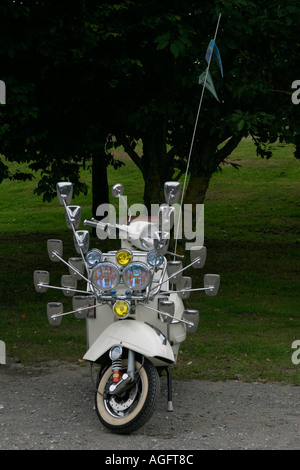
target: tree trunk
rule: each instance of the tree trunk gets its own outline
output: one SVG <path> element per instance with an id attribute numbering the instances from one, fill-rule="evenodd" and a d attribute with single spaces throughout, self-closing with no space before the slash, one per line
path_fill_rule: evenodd
<path id="1" fill-rule="evenodd" d="M 142 171 L 145 184 L 144 193 L 144 203 L 149 211 L 151 204 L 159 204 L 164 202 L 164 182 L 171 179 L 174 171 L 173 166 L 169 164 L 166 145 L 166 123 L 163 117 L 151 130 L 150 132 L 145 133 L 142 139 L 143 143 Z"/>
<path id="2" fill-rule="evenodd" d="M 196 205 L 197 204 L 203 204 L 205 199 L 206 192 L 209 186 L 210 180 L 212 175 L 207 175 L 199 174 L 195 171 L 191 173 L 189 181 L 184 200 L 184 203 Z"/>
<path id="3" fill-rule="evenodd" d="M 203 218 L 204 214 L 203 209 L 200 205 L 204 204 L 206 193 L 213 173 L 217 167 L 216 160 L 216 147 L 214 142 L 210 141 L 203 144 L 203 139 L 200 145 L 197 143 L 194 150 L 193 158 L 191 164 L 189 182 L 185 193 L 183 211 L 184 227 L 188 226 L 189 235 L 191 233 L 195 234 L 194 240 L 190 239 L 186 239 L 186 232 L 183 242 L 188 242 L 189 246 L 193 244 L 198 245 L 202 245 L 204 242 L 204 222 Z M 185 207 L 186 204 L 191 204 L 191 208 Z"/>
<path id="4" fill-rule="evenodd" d="M 162 200 L 163 194 L 163 184 L 160 175 L 159 170 L 155 161 L 156 159 L 155 155 L 152 156 L 154 157 L 150 157 L 152 161 L 151 165 L 144 168 L 143 175 L 145 185 L 144 188 L 144 203 L 149 212 L 152 206 L 150 205 L 160 203 L 165 201 Z"/>
<path id="5" fill-rule="evenodd" d="M 109 203 L 109 197 L 108 184 L 107 173 L 106 154 L 104 150 L 102 151 L 104 152 L 94 155 L 92 159 L 92 209 L 93 217 L 96 217 L 96 213 L 98 206 L 105 203 Z"/>
<path id="6" fill-rule="evenodd" d="M 160 166 L 163 159 L 163 155 L 157 155 L 156 147 L 154 140 L 150 134 L 150 136 L 144 136 L 143 143 L 142 170 L 145 185 L 144 188 L 144 203 L 149 211 L 152 204 L 156 204 L 161 202 L 162 191 L 161 172 L 161 168 Z"/>

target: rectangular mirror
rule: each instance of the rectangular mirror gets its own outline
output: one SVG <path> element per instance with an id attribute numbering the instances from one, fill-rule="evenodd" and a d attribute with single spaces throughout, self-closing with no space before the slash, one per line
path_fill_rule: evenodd
<path id="1" fill-rule="evenodd" d="M 173 319 L 175 311 L 175 307 L 174 302 L 166 299 L 159 299 L 158 302 L 158 309 L 160 312 L 164 312 L 171 316 L 166 316 L 162 314 L 160 314 L 161 321 L 165 322 L 166 323 L 171 323 Z"/>
<path id="2" fill-rule="evenodd" d="M 89 232 L 85 230 L 81 230 L 76 232 L 76 238 L 75 236 L 73 237 L 74 243 L 75 248 L 77 253 L 80 254 L 80 247 L 84 254 L 87 253 L 87 252 L 89 248 Z"/>
<path id="3" fill-rule="evenodd" d="M 67 225 L 68 228 L 72 229 L 72 223 L 75 229 L 79 227 L 81 219 L 81 207 L 79 206 L 67 206 L 66 210 L 65 211 L 65 217 Z"/>
<path id="4" fill-rule="evenodd" d="M 72 183 L 68 182 L 58 182 L 56 186 L 57 195 L 59 202 L 60 205 L 64 205 L 64 200 L 67 205 L 71 203 L 73 195 L 73 187 Z"/>
<path id="5" fill-rule="evenodd" d="M 58 262 L 60 261 L 53 253 L 53 252 L 57 253 L 61 258 L 63 254 L 63 243 L 61 240 L 55 239 L 49 239 L 47 242 L 47 247 L 48 253 L 50 260 L 54 262 Z"/>
<path id="6" fill-rule="evenodd" d="M 49 285 L 50 276 L 48 271 L 41 270 L 37 270 L 35 271 L 34 272 L 34 282 L 35 288 L 37 292 L 42 293 L 46 292 L 48 289 L 48 287 L 42 286 L 37 284 L 44 284 Z"/>
<path id="7" fill-rule="evenodd" d="M 192 322 L 193 322 L 194 326 L 193 326 L 186 324 L 185 323 L 186 329 L 186 331 L 189 333 L 193 333 L 197 330 L 199 322 L 199 312 L 198 310 L 194 310 L 188 309 L 190 310 L 184 310 L 182 317 L 182 319 Z"/>
<path id="8" fill-rule="evenodd" d="M 178 290 L 183 289 L 191 289 L 192 287 L 192 281 L 191 277 L 184 276 L 181 278 L 180 287 Z M 179 295 L 182 299 L 188 299 L 190 296 L 191 292 L 187 290 L 186 292 L 180 292 Z"/>
<path id="9" fill-rule="evenodd" d="M 87 317 L 87 316 L 92 317 L 96 316 L 95 315 L 95 308 L 93 307 L 95 304 L 95 297 L 91 296 L 79 296 L 77 295 L 73 297 L 72 302 L 73 310 L 77 310 L 74 314 L 75 318 L 79 319 L 83 319 Z"/>
<path id="10" fill-rule="evenodd" d="M 47 305 L 47 317 L 49 322 L 51 326 L 56 326 L 60 325 L 62 320 L 62 316 L 53 318 L 51 318 L 55 315 L 61 315 L 63 312 L 63 304 L 59 302 L 49 302 Z"/>
<path id="11" fill-rule="evenodd" d="M 210 287 L 211 285 L 211 289 L 205 291 L 206 295 L 211 296 L 216 296 L 218 292 L 220 284 L 220 276 L 216 274 L 206 274 L 204 277 L 204 287 Z"/>
<path id="12" fill-rule="evenodd" d="M 76 269 L 79 273 L 84 274 L 85 269 L 85 265 L 83 259 L 78 257 L 71 257 L 73 258 L 69 258 L 68 263 Z M 74 279 L 79 280 L 83 278 L 71 267 L 69 267 L 69 272 L 72 277 L 74 277 Z"/>
<path id="13" fill-rule="evenodd" d="M 61 280 L 61 286 L 65 288 L 63 291 L 63 294 L 68 297 L 74 296 L 74 291 L 68 289 L 76 289 L 77 285 L 77 281 L 70 275 L 62 275 Z"/>
<path id="14" fill-rule="evenodd" d="M 167 204 L 172 205 L 178 203 L 179 201 L 181 190 L 181 186 L 179 182 L 173 181 L 168 181 L 170 182 L 165 182 L 164 187 L 164 191 L 165 199 Z"/>
<path id="15" fill-rule="evenodd" d="M 173 261 L 168 261 L 167 264 L 167 272 L 169 277 L 177 272 L 183 268 L 183 266 L 182 261 L 175 260 Z"/>
<path id="16" fill-rule="evenodd" d="M 207 250 L 205 246 L 193 246 L 190 251 L 190 255 L 191 261 L 192 262 L 197 258 L 201 258 L 197 262 L 193 264 L 193 267 L 197 269 L 202 268 L 204 267 L 206 260 L 207 254 Z"/>
<path id="17" fill-rule="evenodd" d="M 169 281 L 170 284 L 174 284 L 177 286 L 175 287 L 180 286 L 180 284 L 182 277 L 182 272 L 179 272 L 183 267 L 183 265 L 181 261 L 175 261 L 168 261 L 167 264 L 167 271 L 168 277 L 173 276 Z M 177 272 L 178 272 L 178 274 L 176 274 Z"/>

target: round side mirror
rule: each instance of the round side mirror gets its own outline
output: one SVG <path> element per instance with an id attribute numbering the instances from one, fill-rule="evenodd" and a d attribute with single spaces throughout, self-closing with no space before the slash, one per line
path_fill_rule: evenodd
<path id="1" fill-rule="evenodd" d="M 123 195 L 124 191 L 124 186 L 120 183 L 116 183 L 112 188 L 111 192 L 113 197 L 119 197 Z"/>

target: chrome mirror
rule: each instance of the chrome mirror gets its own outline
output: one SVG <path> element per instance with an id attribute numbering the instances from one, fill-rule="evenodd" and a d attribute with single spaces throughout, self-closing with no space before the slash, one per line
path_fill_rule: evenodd
<path id="1" fill-rule="evenodd" d="M 61 260 L 53 253 L 57 253 L 61 258 L 63 254 L 63 243 L 61 240 L 53 239 L 49 239 L 47 242 L 47 248 L 49 257 L 51 261 L 55 262 L 59 262 Z"/>
<path id="2" fill-rule="evenodd" d="M 57 194 L 59 202 L 60 205 L 64 205 L 64 200 L 67 205 L 71 203 L 73 195 L 73 186 L 71 182 L 58 182 L 56 186 Z"/>
<path id="3" fill-rule="evenodd" d="M 73 310 L 77 310 L 74 313 L 75 318 L 79 319 L 83 319 L 87 317 L 92 311 L 92 316 L 94 316 L 94 311 L 95 297 L 91 296 L 79 296 L 77 295 L 73 297 L 72 302 Z"/>
<path id="4" fill-rule="evenodd" d="M 172 278 L 168 281 L 172 284 L 180 285 L 181 280 L 182 276 L 182 272 L 179 272 L 182 268 L 183 266 L 181 261 L 168 261 L 167 264 L 167 269 L 168 277 L 170 277 Z M 177 272 L 178 272 L 178 274 L 176 274 Z"/>
<path id="5" fill-rule="evenodd" d="M 79 227 L 81 219 L 81 207 L 79 206 L 67 206 L 65 213 L 65 215 L 67 226 L 68 228 L 72 229 L 72 224 L 76 229 Z"/>
<path id="6" fill-rule="evenodd" d="M 207 251 L 206 247 L 204 246 L 193 246 L 190 251 L 190 255 L 191 261 L 192 263 L 196 258 L 200 258 L 198 261 L 193 264 L 193 267 L 197 269 L 205 267 L 204 266 L 206 261 Z"/>
<path id="7" fill-rule="evenodd" d="M 182 317 L 182 319 L 186 320 L 193 323 L 195 325 L 194 326 L 186 324 L 186 331 L 190 333 L 194 333 L 197 330 L 199 322 L 199 311 L 197 310 L 184 310 Z"/>
<path id="8" fill-rule="evenodd" d="M 74 291 L 72 290 L 76 289 L 77 285 L 77 282 L 75 278 L 74 280 L 74 277 L 70 275 L 63 275 L 61 278 L 61 285 L 64 289 L 63 290 L 63 294 L 66 296 L 71 297 L 69 296 L 74 296 Z"/>
<path id="9" fill-rule="evenodd" d="M 179 182 L 175 182 L 171 181 L 172 182 L 165 182 L 164 187 L 164 191 L 165 199 L 167 204 L 172 205 L 179 202 L 180 194 L 181 190 L 181 186 Z"/>
<path id="10" fill-rule="evenodd" d="M 132 216 L 131 211 L 127 204 L 127 199 L 123 196 L 124 192 L 124 186 L 120 183 L 118 183 L 114 185 L 111 190 L 112 196 L 117 198 L 122 197 L 123 201 L 127 209 L 128 213 L 128 225 L 130 225 Z"/>
<path id="11" fill-rule="evenodd" d="M 62 320 L 62 316 L 55 317 L 55 315 L 61 315 L 63 312 L 63 304 L 59 302 L 49 302 L 47 305 L 47 316 L 49 323 L 53 326 L 59 326 Z"/>
<path id="12" fill-rule="evenodd" d="M 119 197 L 123 195 L 124 193 L 124 187 L 121 183 L 117 183 L 112 187 L 111 192 L 113 197 Z"/>
<path id="13" fill-rule="evenodd" d="M 77 231 L 76 234 L 76 238 L 74 235 L 74 243 L 76 251 L 79 254 L 81 254 L 80 248 L 84 254 L 87 253 L 87 252 L 89 248 L 89 232 L 85 230 L 81 230 L 83 231 Z"/>
<path id="14" fill-rule="evenodd" d="M 43 285 L 44 284 L 49 286 L 49 282 L 50 276 L 48 271 L 41 270 L 37 270 L 35 271 L 34 272 L 34 282 L 35 288 L 37 292 L 42 293 L 46 292 L 48 289 L 48 287 L 44 286 Z M 43 284 L 39 285 L 37 284 Z"/>
<path id="15" fill-rule="evenodd" d="M 179 295 L 182 299 L 189 299 L 191 292 L 188 290 L 192 288 L 192 277 L 182 276 L 179 290 L 184 289 L 188 289 L 184 292 L 180 292 Z"/>
<path id="16" fill-rule="evenodd" d="M 220 276 L 216 274 L 206 274 L 204 277 L 204 287 L 207 288 L 211 287 L 211 289 L 208 289 L 205 291 L 206 295 L 211 296 L 216 296 L 218 292 L 220 284 Z"/>
<path id="17" fill-rule="evenodd" d="M 75 279 L 78 280 L 82 279 L 82 276 L 77 272 L 81 273 L 83 276 L 85 268 L 84 261 L 83 262 L 82 258 L 76 257 L 72 257 L 74 258 L 69 258 L 68 263 L 75 268 L 78 272 L 71 268 L 73 267 L 69 267 L 69 271 L 70 275 Z"/>
<path id="18" fill-rule="evenodd" d="M 171 323 L 173 320 L 174 315 L 175 311 L 175 306 L 173 301 L 163 299 L 159 299 L 158 304 L 158 309 L 160 312 L 164 312 L 169 315 L 166 315 L 160 314 L 160 317 L 163 322 L 167 323 Z"/>

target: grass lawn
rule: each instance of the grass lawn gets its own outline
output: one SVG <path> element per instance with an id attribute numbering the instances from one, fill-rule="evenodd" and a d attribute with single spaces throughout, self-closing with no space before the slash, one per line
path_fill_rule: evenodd
<path id="1" fill-rule="evenodd" d="M 300 164 L 293 156 L 291 146 L 278 146 L 271 160 L 263 160 L 256 156 L 252 141 L 243 141 L 231 156 L 231 160 L 241 165 L 239 172 L 228 165 L 213 176 L 205 202 L 205 242 L 208 252 L 206 266 L 201 270 L 189 269 L 187 275 L 193 276 L 193 287 L 202 287 L 204 273 L 218 273 L 221 277 L 221 286 L 217 297 L 208 297 L 201 293 L 192 293 L 185 306 L 200 310 L 200 323 L 197 333 L 189 336 L 182 345 L 179 360 L 173 371 L 173 378 L 195 378 L 217 380 L 234 379 L 254 381 L 278 381 L 300 384 L 300 366 L 292 363 L 292 342 L 300 337 Z M 65 311 L 71 308 L 71 302 L 58 291 L 50 290 L 44 294 L 37 294 L 33 285 L 33 271 L 40 268 L 50 271 L 51 284 L 60 285 L 60 276 L 66 272 L 62 264 L 50 262 L 46 248 L 47 238 L 61 238 L 64 243 L 64 259 L 75 255 L 71 231 L 66 228 L 63 208 L 57 202 L 43 203 L 42 198 L 34 195 L 33 190 L 37 182 L 18 182 L 4 181 L 0 186 L 0 309 L 0 340 L 5 341 L 8 356 L 25 364 L 54 359 L 79 361 L 86 351 L 85 322 L 70 316 L 64 317 L 60 327 L 54 328 L 49 325 L 46 315 L 46 304 L 50 301 L 62 301 L 66 304 Z M 118 181 L 124 184 L 129 203 L 142 202 L 143 184 L 142 175 L 134 164 L 126 159 L 126 165 L 117 171 L 109 169 L 110 187 Z M 74 198 L 73 203 L 82 206 L 82 219 L 91 217 L 91 190 L 87 195 Z M 110 242 L 102 242 L 95 238 L 93 245 L 105 250 Z M 87 170 L 82 177 L 90 186 L 91 176 Z M 187 252 L 186 265 L 190 261 Z"/>

